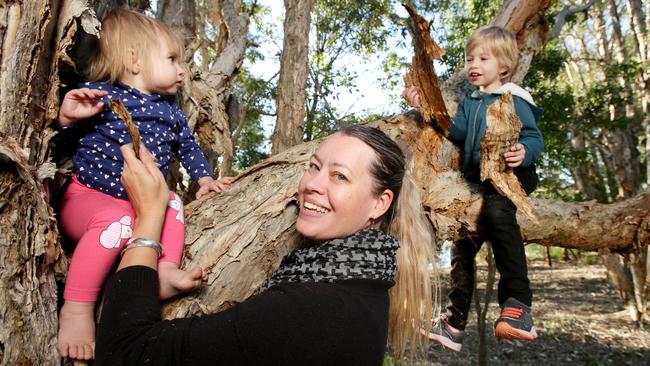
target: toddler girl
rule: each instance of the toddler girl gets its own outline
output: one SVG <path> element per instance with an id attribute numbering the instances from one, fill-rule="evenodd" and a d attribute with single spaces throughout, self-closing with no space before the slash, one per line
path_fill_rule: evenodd
<path id="1" fill-rule="evenodd" d="M 57 119 L 65 131 L 79 137 L 76 153 L 73 158 L 76 173 L 63 198 L 60 215 L 64 233 L 77 243 L 68 272 L 59 322 L 58 344 L 61 355 L 77 359 L 90 359 L 94 357 L 95 326 L 93 313 L 98 294 L 104 281 L 126 243 L 131 240 L 131 230 L 137 218 L 120 181 L 123 164 L 120 146 L 132 142 L 123 120 L 108 108 L 108 98 L 121 100 L 131 115 L 140 132 L 142 144 L 155 156 L 163 174 L 168 172 L 170 159 L 175 155 L 200 187 L 197 198 L 211 191 L 220 191 L 231 182 L 229 177 L 217 182 L 212 178 L 209 165 L 194 138 L 184 115 L 175 101 L 175 95 L 183 80 L 184 70 L 180 63 L 182 45 L 169 27 L 153 19 L 133 11 L 119 10 L 109 14 L 102 23 L 102 31 L 90 64 L 89 79 L 94 81 L 66 93 Z M 184 242 L 183 204 L 177 194 L 171 192 L 161 238 L 164 250 L 159 263 L 160 297 L 164 298 L 195 289 L 207 278 L 201 267 L 187 272 L 179 268 Z"/>

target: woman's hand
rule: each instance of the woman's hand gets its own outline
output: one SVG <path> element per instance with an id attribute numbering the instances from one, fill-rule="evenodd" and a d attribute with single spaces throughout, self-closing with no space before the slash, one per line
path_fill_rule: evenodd
<path id="1" fill-rule="evenodd" d="M 121 181 L 128 195 L 131 204 L 136 214 L 136 223 L 132 234 L 132 238 L 141 238 L 159 241 L 161 234 L 170 193 L 164 178 L 157 165 L 154 158 L 142 144 L 140 148 L 140 160 L 136 157 L 131 143 L 120 147 L 124 160 L 124 166 Z M 156 270 L 159 253 L 150 247 L 136 247 L 125 251 L 117 270 L 134 265 L 144 265 Z"/>
<path id="2" fill-rule="evenodd" d="M 140 147 L 140 161 L 135 155 L 132 144 L 122 145 L 120 149 L 124 159 L 124 165 L 121 180 L 138 220 L 145 218 L 160 218 L 164 220 L 165 211 L 169 200 L 169 190 L 165 180 L 157 165 L 153 156 L 142 144 Z"/>

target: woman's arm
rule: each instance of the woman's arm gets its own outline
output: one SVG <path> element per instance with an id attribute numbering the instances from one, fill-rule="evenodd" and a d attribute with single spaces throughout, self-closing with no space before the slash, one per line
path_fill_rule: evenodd
<path id="1" fill-rule="evenodd" d="M 141 144 L 140 160 L 136 157 L 132 147 L 128 144 L 121 147 L 121 152 L 124 158 L 124 165 L 121 180 L 136 214 L 136 224 L 132 234 L 132 238 L 141 238 L 159 241 L 169 197 L 169 190 L 163 176 L 158 167 L 153 156 Z M 158 254 L 155 249 L 148 247 L 127 247 L 118 267 L 118 271 L 129 266 L 143 265 L 156 270 L 157 266 Z"/>
<path id="2" fill-rule="evenodd" d="M 162 348 L 172 353 L 175 343 L 164 343 L 159 347 L 143 347 L 147 343 L 148 335 L 153 335 L 154 339 L 162 333 L 161 326 L 158 277 L 156 272 L 159 253 L 153 247 L 132 247 L 125 250 L 116 273 L 111 276 L 107 282 L 104 297 L 102 313 L 97 330 L 95 365 L 130 364 L 135 365 L 142 364 L 150 355 L 148 351 L 158 351 Z M 131 144 L 120 147 L 124 160 L 124 166 L 121 179 L 136 214 L 136 222 L 132 237 L 159 241 L 169 196 L 169 190 L 153 156 L 141 144 L 140 159 L 136 158 Z"/>

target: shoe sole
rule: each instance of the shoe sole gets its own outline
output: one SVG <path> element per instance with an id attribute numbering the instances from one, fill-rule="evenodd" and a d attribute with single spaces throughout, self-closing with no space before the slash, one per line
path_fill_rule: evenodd
<path id="1" fill-rule="evenodd" d="M 440 335 L 429 332 L 428 333 L 427 337 L 428 335 L 429 340 L 430 340 L 441 345 L 447 349 L 448 349 L 455 352 L 459 352 L 462 348 L 462 344 L 457 343 L 446 337 L 440 336 Z"/>
<path id="2" fill-rule="evenodd" d="M 536 339 L 538 337 L 534 325 L 530 331 L 521 330 L 513 327 L 505 321 L 501 321 L 495 326 L 494 336 L 499 339 L 516 340 L 526 340 L 528 341 Z"/>

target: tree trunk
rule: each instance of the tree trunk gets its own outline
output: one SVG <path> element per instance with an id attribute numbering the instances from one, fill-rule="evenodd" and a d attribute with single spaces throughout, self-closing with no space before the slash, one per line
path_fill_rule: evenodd
<path id="1" fill-rule="evenodd" d="M 642 7 L 642 1 L 638 0 L 629 0 L 627 3 L 627 12 L 631 22 L 630 30 L 632 31 L 634 48 L 637 58 L 641 64 L 646 64 L 650 58 L 650 46 L 648 42 L 650 39 L 650 15 L 648 12 L 650 5 L 646 2 L 646 6 L 645 13 Z M 650 163 L 646 163 L 650 161 L 650 70 L 646 67 L 638 67 L 637 84 L 637 88 L 640 100 L 643 117 L 642 125 L 644 130 L 645 140 L 646 184 L 650 185 Z"/>
<path id="2" fill-rule="evenodd" d="M 480 298 L 478 292 L 478 282 L 475 270 L 473 295 L 477 317 L 477 330 L 479 338 L 478 353 L 478 360 L 477 364 L 480 366 L 484 366 L 488 365 L 487 340 L 487 327 L 486 323 L 487 315 L 494 290 L 496 271 L 496 265 L 492 249 L 491 243 L 485 246 L 487 249 L 485 259 L 487 263 L 487 274 L 483 304 L 481 304 Z M 476 269 L 476 259 L 473 263 Z"/>
<path id="3" fill-rule="evenodd" d="M 185 46 L 189 45 L 192 40 L 196 38 L 196 21 L 195 0 L 162 0 L 158 2 L 158 11 L 157 18 L 167 24 L 171 25 L 176 31 L 184 45 Z"/>
<path id="4" fill-rule="evenodd" d="M 244 60 L 249 21 L 249 15 L 243 11 L 243 5 L 241 0 L 219 0 L 209 3 L 208 15 L 211 22 L 218 33 L 215 43 L 211 45 L 216 53 L 213 63 L 207 72 L 201 71 L 203 67 L 195 65 L 192 60 L 192 52 L 187 52 L 185 63 L 189 65 L 186 76 L 190 90 L 184 94 L 183 109 L 187 115 L 190 126 L 197 134 L 199 143 L 216 175 L 226 175 L 230 174 L 233 158 L 233 145 L 230 134 L 228 117 L 225 104 L 229 99 L 233 82 Z M 216 172 L 220 157 L 223 159 L 220 168 L 220 172 Z M 198 43 L 189 48 L 200 47 Z"/>
<path id="5" fill-rule="evenodd" d="M 57 288 L 54 275 L 64 273 L 66 265 L 58 242 L 58 231 L 53 211 L 48 204 L 48 194 L 45 180 L 54 176 L 56 168 L 49 158 L 48 143 L 55 134 L 51 126 L 58 110 L 58 93 L 59 81 L 57 71 L 62 63 L 69 60 L 63 53 L 70 44 L 79 24 L 72 19 L 79 17 L 81 25 L 89 32 L 97 31 L 95 21 L 82 1 L 67 1 L 62 5 L 55 1 L 36 0 L 32 1 L 4 3 L 0 7 L 0 38 L 2 46 L 0 77 L 0 208 L 0 312 L 3 326 L 0 330 L 0 357 L 2 365 L 44 365 L 59 364 L 59 358 L 56 346 L 57 320 Z"/>
<path id="6" fill-rule="evenodd" d="M 604 130 L 604 139 L 606 143 L 602 146 L 611 160 L 610 164 L 617 184 L 618 190 L 615 199 L 622 199 L 630 197 L 641 191 L 640 165 L 639 154 L 637 149 L 636 126 L 633 122 L 629 126 Z M 627 254 L 627 258 L 622 259 L 614 258 L 620 255 L 604 251 L 600 253 L 601 260 L 605 265 L 618 291 L 623 303 L 629 310 L 632 320 L 636 322 L 640 322 L 646 309 L 645 294 L 645 278 L 639 280 L 634 276 L 645 275 L 645 263 L 640 264 L 639 255 L 635 256 L 633 251 Z M 600 53 L 607 65 L 614 65 L 614 60 L 619 64 L 627 64 L 629 55 L 625 49 L 618 8 L 615 1 L 609 0 L 608 4 L 611 27 L 611 38 L 607 40 L 606 24 L 604 12 L 605 4 L 599 7 L 595 22 L 600 31 L 596 32 Z M 609 106 L 611 122 L 615 123 L 619 120 L 627 117 L 634 121 L 635 108 L 631 105 L 625 105 L 619 102 L 612 102 Z M 632 101 L 632 87 L 621 77 L 614 79 L 609 78 L 605 80 L 612 90 L 612 100 L 617 86 L 623 91 L 627 101 Z M 620 275 L 629 271 L 634 275 L 630 278 Z M 610 42 L 613 47 L 610 52 Z"/>
<path id="7" fill-rule="evenodd" d="M 95 10 L 96 15 L 98 19 L 103 19 L 109 11 L 119 8 L 126 8 L 141 12 L 143 12 L 150 8 L 150 0 L 94 0 L 90 2 L 92 6 Z"/>
<path id="8" fill-rule="evenodd" d="M 177 300 L 166 308 L 166 316 L 173 317 L 219 310 L 248 297 L 277 266 L 282 258 L 301 243 L 294 227 L 297 211 L 296 202 L 297 184 L 311 155 L 315 151 L 318 142 L 314 141 L 294 147 L 250 168 L 241 175 L 228 191 L 187 205 L 186 267 L 201 266 L 209 272 L 208 286 L 203 292 Z M 445 140 L 430 127 L 416 121 L 418 114 L 407 114 L 371 123 L 386 132 L 405 148 L 412 174 L 423 195 L 423 204 L 436 231 L 437 239 L 457 239 L 462 233 L 481 234 L 476 222 L 482 204 L 482 195 L 478 187 L 467 182 L 458 171 L 458 150 L 451 154 L 442 154 L 441 145 Z M 540 223 L 534 223 L 523 214 L 517 215 L 525 240 L 549 245 L 590 250 L 609 248 L 616 251 L 624 251 L 650 244 L 650 192 L 632 199 L 607 205 L 594 202 L 568 203 L 538 199 L 531 199 L 532 210 Z"/>
<path id="9" fill-rule="evenodd" d="M 278 87 L 277 106 L 276 113 L 277 117 L 274 131 L 271 138 L 272 144 L 271 154 L 276 154 L 303 142 L 304 131 L 306 87 L 308 72 L 309 33 L 311 21 L 312 0 L 285 0 L 284 38 L 281 59 L 280 77 Z"/>

